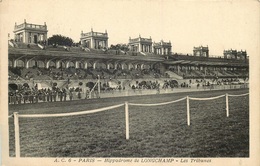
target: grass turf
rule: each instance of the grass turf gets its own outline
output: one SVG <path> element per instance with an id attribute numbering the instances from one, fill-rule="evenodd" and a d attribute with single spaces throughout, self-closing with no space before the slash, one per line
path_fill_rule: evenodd
<path id="1" fill-rule="evenodd" d="M 20 133 L 21 156 L 24 157 L 249 157 L 249 96 L 243 97 L 229 97 L 230 117 L 226 118 L 225 103 L 225 98 L 206 101 L 190 101 L 191 125 L 187 127 L 186 112 L 186 101 L 179 102 L 167 105 L 149 107 L 129 106 L 130 126 L 130 139 L 125 141 L 125 118 L 124 107 L 117 108 L 112 110 L 92 114 L 67 117 L 47 118 L 19 118 Z M 134 103 L 157 103 L 179 99 L 188 95 L 194 97 L 211 97 L 221 95 L 226 93 L 233 94 L 238 94 L 247 93 L 249 90 L 238 90 L 185 93 L 157 95 L 111 98 L 73 101 L 50 103 L 45 103 L 18 105 L 9 105 L 9 114 L 16 112 L 20 114 L 48 114 L 57 113 L 74 112 L 94 109 L 122 103 L 126 101 Z M 15 147 L 13 117 L 9 121 L 9 146 L 10 156 L 15 156 Z"/>

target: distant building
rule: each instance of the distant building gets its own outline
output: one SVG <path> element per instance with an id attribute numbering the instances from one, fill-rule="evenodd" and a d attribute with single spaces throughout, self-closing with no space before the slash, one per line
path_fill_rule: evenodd
<path id="1" fill-rule="evenodd" d="M 14 35 L 14 39 L 16 42 L 31 43 L 47 42 L 47 32 L 48 32 L 46 23 L 43 24 L 45 25 L 39 25 L 27 23 L 25 19 L 23 24 L 17 25 L 15 22 L 14 32 L 13 30 L 15 37 Z"/>
<path id="2" fill-rule="evenodd" d="M 155 41 L 153 44 L 153 50 L 154 54 L 161 55 L 170 55 L 172 51 L 171 50 L 172 48 L 170 40 L 169 42 L 164 42 L 162 39 L 161 41 L 157 43 Z"/>
<path id="3" fill-rule="evenodd" d="M 81 45 L 84 47 L 95 49 L 99 49 L 108 48 L 108 34 L 106 30 L 105 33 L 97 32 L 93 32 L 93 29 L 91 29 L 91 32 L 85 33 L 81 32 L 81 38 L 80 36 Z"/>
<path id="4" fill-rule="evenodd" d="M 194 47 L 193 50 L 193 55 L 196 56 L 205 57 L 209 57 L 209 51 L 208 46 L 206 47 L 201 46 L 197 47 Z"/>
<path id="5" fill-rule="evenodd" d="M 239 51 L 230 49 L 231 50 L 224 50 L 223 55 L 224 53 L 224 58 L 229 59 L 239 59 L 243 60 L 247 59 L 247 52 L 245 51 L 241 51 L 243 50 Z"/>
<path id="6" fill-rule="evenodd" d="M 151 37 L 149 38 L 141 38 L 140 34 L 138 38 L 134 38 L 134 39 L 129 38 L 129 47 L 131 48 L 128 48 L 132 51 L 139 52 L 151 53 L 152 51 L 152 41 Z"/>

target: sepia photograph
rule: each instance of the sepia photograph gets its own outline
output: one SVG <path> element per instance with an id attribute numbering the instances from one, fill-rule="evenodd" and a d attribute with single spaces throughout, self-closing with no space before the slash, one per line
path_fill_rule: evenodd
<path id="1" fill-rule="evenodd" d="M 126 0 L 97 1 L 89 0 L 38 0 L 1 0 L 0 4 L 1 70 L 1 140 L 1 165 L 153 165 L 259 165 L 259 102 L 260 7 L 260 2 L 256 0 L 245 1 L 241 0 Z"/>

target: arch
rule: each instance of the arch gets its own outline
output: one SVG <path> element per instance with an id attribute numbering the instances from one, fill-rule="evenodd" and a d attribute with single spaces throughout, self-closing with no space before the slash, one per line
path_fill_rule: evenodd
<path id="1" fill-rule="evenodd" d="M 149 64 L 141 64 L 143 65 L 143 69 L 150 69 L 151 68 Z"/>
<path id="2" fill-rule="evenodd" d="M 38 67 L 37 66 L 37 62 L 35 60 L 31 59 L 27 61 L 26 64 L 26 68 Z"/>
<path id="3" fill-rule="evenodd" d="M 75 68 L 84 68 L 81 66 L 83 66 L 81 61 L 75 61 Z"/>
<path id="4" fill-rule="evenodd" d="M 227 54 L 227 59 L 231 59 L 232 55 L 231 57 L 231 54 Z"/>
<path id="5" fill-rule="evenodd" d="M 115 65 L 112 63 L 108 63 L 107 65 L 107 69 L 115 69 Z"/>
<path id="6" fill-rule="evenodd" d="M 17 64 L 14 66 L 19 67 L 25 67 L 25 64 L 23 60 L 17 59 L 19 60 L 15 60 L 15 64 Z"/>
<path id="7" fill-rule="evenodd" d="M 128 70 L 134 69 L 134 65 L 132 63 L 128 63 L 127 67 L 128 65 Z"/>
<path id="8" fill-rule="evenodd" d="M 71 61 L 67 61 L 66 64 L 66 68 L 75 67 L 75 63 Z"/>
<path id="9" fill-rule="evenodd" d="M 142 69 L 143 65 L 144 64 L 141 64 L 137 63 L 139 64 L 135 64 L 135 69 Z"/>
<path id="10" fill-rule="evenodd" d="M 84 67 L 84 69 L 87 69 L 88 67 L 88 62 L 86 60 L 84 63 L 83 61 Z"/>
<path id="11" fill-rule="evenodd" d="M 8 67 L 13 67 L 13 61 L 9 59 L 8 60 Z"/>
<path id="12" fill-rule="evenodd" d="M 46 62 L 46 68 L 50 68 L 50 67 L 54 68 L 56 66 L 54 62 L 51 60 L 50 60 Z"/>
<path id="13" fill-rule="evenodd" d="M 121 66 L 122 71 L 124 69 L 129 69 L 126 67 L 128 67 L 126 63 L 122 63 L 120 64 Z"/>
<path id="14" fill-rule="evenodd" d="M 200 51 L 196 51 L 195 54 L 195 56 L 200 56 Z"/>
<path id="15" fill-rule="evenodd" d="M 37 66 L 40 68 L 44 68 L 45 66 L 44 62 L 40 60 L 38 61 L 37 62 Z"/>
<path id="16" fill-rule="evenodd" d="M 92 62 L 88 62 L 87 64 L 87 68 L 90 69 L 94 69 L 95 66 L 93 65 L 96 63 Z M 86 64 L 85 63 L 85 65 L 86 65 Z"/>
<path id="17" fill-rule="evenodd" d="M 144 69 L 144 64 L 140 64 L 140 69 Z"/>
<path id="18" fill-rule="evenodd" d="M 105 63 L 101 62 L 96 62 L 96 64 L 95 68 L 98 69 L 106 69 L 107 68 Z"/>
<path id="19" fill-rule="evenodd" d="M 66 68 L 66 66 L 65 62 L 64 62 L 61 60 L 57 61 L 56 62 L 56 68 Z"/>

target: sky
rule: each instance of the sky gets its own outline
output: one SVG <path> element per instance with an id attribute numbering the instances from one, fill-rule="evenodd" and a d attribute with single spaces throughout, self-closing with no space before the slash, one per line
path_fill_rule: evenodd
<path id="1" fill-rule="evenodd" d="M 229 49 L 246 50 L 248 56 L 257 55 L 257 51 L 259 44 L 260 15 L 259 10 L 259 2 L 256 0 L 246 0 L 242 1 L 236 0 L 199 0 L 195 1 L 165 0 L 102 0 L 97 1 L 91 0 L 15 0 L 2 0 L 0 5 L 2 17 L 1 18 L 5 25 L 4 29 L 13 38 L 13 31 L 15 22 L 20 25 L 26 19 L 27 23 L 42 24 L 46 22 L 48 29 L 48 38 L 55 34 L 59 34 L 70 37 L 77 43 L 80 39 L 80 31 L 89 32 L 93 27 L 93 31 L 104 32 L 107 30 L 109 38 L 108 44 L 128 43 L 129 37 L 134 38 L 139 36 L 147 38 L 151 37 L 153 41 L 158 42 L 161 40 L 172 42 L 172 51 L 179 53 L 188 53 L 192 54 L 194 46 L 199 46 L 201 45 L 209 47 L 209 54 L 212 56 L 223 56 L 223 49 Z"/>

